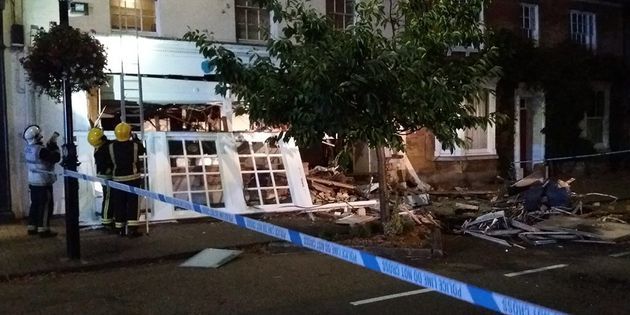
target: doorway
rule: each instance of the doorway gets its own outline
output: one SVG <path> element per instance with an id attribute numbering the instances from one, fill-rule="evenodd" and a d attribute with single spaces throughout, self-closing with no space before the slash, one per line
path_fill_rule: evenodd
<path id="1" fill-rule="evenodd" d="M 543 132 L 545 124 L 545 110 L 544 95 L 542 92 L 534 93 L 527 91 L 517 90 L 515 101 L 515 127 L 514 150 L 514 157 L 515 161 L 520 162 L 515 164 L 516 176 L 519 179 L 530 174 L 533 170 L 535 165 L 544 163 L 545 153 L 545 136 Z"/>

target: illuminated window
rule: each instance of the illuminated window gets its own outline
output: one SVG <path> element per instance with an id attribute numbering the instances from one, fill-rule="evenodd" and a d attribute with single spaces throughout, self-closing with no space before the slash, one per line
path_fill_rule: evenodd
<path id="1" fill-rule="evenodd" d="M 135 30 L 145 32 L 156 32 L 155 0 L 110 0 L 111 24 L 111 29 L 124 30 Z"/>
<path id="2" fill-rule="evenodd" d="M 236 0 L 235 4 L 236 18 L 236 33 L 238 41 L 262 41 L 267 39 L 267 34 L 269 30 L 270 26 L 269 18 L 270 14 L 266 9 L 260 8 L 257 4 L 250 0 Z"/>

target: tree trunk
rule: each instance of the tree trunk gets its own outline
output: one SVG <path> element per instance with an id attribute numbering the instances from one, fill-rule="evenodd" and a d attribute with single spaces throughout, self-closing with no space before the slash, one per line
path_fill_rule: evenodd
<path id="1" fill-rule="evenodd" d="M 382 223 L 389 221 L 390 217 L 389 204 L 388 192 L 388 188 L 386 179 L 385 154 L 384 147 L 380 146 L 375 149 L 377 157 L 377 163 L 379 190 L 379 195 L 380 213 Z"/>

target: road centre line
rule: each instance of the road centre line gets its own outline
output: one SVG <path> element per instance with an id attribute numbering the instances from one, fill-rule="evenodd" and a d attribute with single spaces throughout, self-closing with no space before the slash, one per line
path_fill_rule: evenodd
<path id="1" fill-rule="evenodd" d="M 626 251 L 628 252 L 623 252 L 609 255 L 609 256 L 617 258 L 620 257 L 628 255 L 630 255 L 630 251 Z"/>
<path id="2" fill-rule="evenodd" d="M 559 265 L 554 265 L 540 268 L 525 270 L 523 271 L 510 273 L 504 274 L 504 276 L 509 277 L 513 277 L 521 275 L 534 273 L 549 270 L 567 267 L 569 265 L 565 264 L 557 264 Z"/>
<path id="3" fill-rule="evenodd" d="M 355 306 L 371 303 L 387 300 L 396 298 L 401 297 L 409 296 L 419 294 L 427 293 L 433 291 L 433 289 L 425 288 L 426 289 L 422 289 L 405 292 L 377 297 L 358 301 L 352 302 L 349 303 Z"/>

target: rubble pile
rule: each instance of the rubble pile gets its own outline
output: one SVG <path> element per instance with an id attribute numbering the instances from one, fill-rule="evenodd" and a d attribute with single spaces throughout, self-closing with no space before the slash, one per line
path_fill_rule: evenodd
<path id="1" fill-rule="evenodd" d="M 506 246 L 513 246 L 522 247 L 518 243 L 536 246 L 566 241 L 588 243 L 608 243 L 613 244 L 620 241 L 630 239 L 630 225 L 619 218 L 603 210 L 588 213 L 584 213 L 584 198 L 595 196 L 605 198 L 607 202 L 613 203 L 618 199 L 614 196 L 596 193 L 580 195 L 571 192 L 570 185 L 573 179 L 566 181 L 554 179 L 547 179 L 539 175 L 534 174 L 510 186 L 507 197 L 503 199 L 493 198 L 490 211 L 472 219 L 467 220 L 455 231 Z M 595 218 L 595 212 L 601 218 Z"/>
<path id="2" fill-rule="evenodd" d="M 350 207 L 349 202 L 376 199 L 375 195 L 378 191 L 379 187 L 378 183 L 371 182 L 363 185 L 354 185 L 354 179 L 338 171 L 336 167 L 328 168 L 317 166 L 308 170 L 306 178 L 309 184 L 312 200 L 315 205 L 324 205 L 334 203 L 339 203 L 340 207 L 323 212 L 316 210 L 320 215 L 334 217 L 336 223 L 349 225 L 362 224 L 376 220 L 380 217 L 376 204 L 372 207 Z M 440 223 L 431 213 L 419 207 L 425 206 L 430 203 L 429 195 L 420 191 L 418 187 L 402 189 L 399 184 L 391 193 L 399 199 L 398 212 L 399 216 L 405 216 L 419 225 L 439 227 Z M 348 204 L 345 208 L 343 204 Z"/>
<path id="3" fill-rule="evenodd" d="M 308 171 L 307 179 L 311 193 L 311 197 L 314 204 L 319 205 L 331 203 L 350 202 L 361 200 L 367 200 L 359 192 L 357 188 L 353 183 L 353 179 L 344 175 L 335 168 L 328 168 L 317 166 L 316 167 Z"/>

